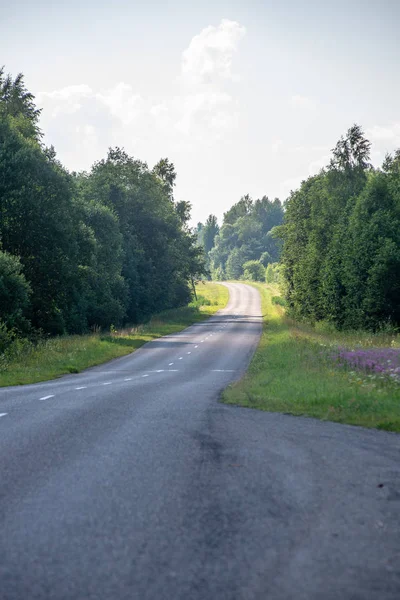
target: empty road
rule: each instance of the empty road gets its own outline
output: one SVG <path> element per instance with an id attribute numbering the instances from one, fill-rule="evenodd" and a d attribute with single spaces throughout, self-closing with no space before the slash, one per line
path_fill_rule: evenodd
<path id="1" fill-rule="evenodd" d="M 131 355 L 75 375 L 40 384 L 0 389 L 0 600 L 10 600 L 390 600 L 400 599 L 400 435 L 222 405 L 217 401 L 220 391 L 244 372 L 258 343 L 261 327 L 259 292 L 245 284 L 227 284 L 231 293 L 228 306 L 206 322 L 195 324 L 181 333 L 153 341 Z"/>

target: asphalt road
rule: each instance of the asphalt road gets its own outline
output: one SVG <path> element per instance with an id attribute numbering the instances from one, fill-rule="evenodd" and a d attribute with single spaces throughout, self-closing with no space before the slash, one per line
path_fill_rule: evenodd
<path id="1" fill-rule="evenodd" d="M 0 600 L 315 600 L 398 600 L 400 596 L 400 435 L 221 405 L 217 400 L 220 390 L 243 373 L 258 342 L 261 326 L 259 297 L 255 289 L 241 284 L 228 284 L 231 295 L 229 306 L 208 321 L 146 345 L 132 355 L 82 373 L 47 383 L 0 389 Z"/>

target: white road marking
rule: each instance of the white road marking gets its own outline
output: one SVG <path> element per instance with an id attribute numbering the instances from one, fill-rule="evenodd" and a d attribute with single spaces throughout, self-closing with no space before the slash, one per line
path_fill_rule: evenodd
<path id="1" fill-rule="evenodd" d="M 75 390 L 80 390 L 85 389 L 88 387 L 86 386 L 78 386 L 80 387 L 76 387 Z"/>
<path id="2" fill-rule="evenodd" d="M 198 348 L 198 344 L 197 346 L 196 344 L 195 349 Z"/>
<path id="3" fill-rule="evenodd" d="M 178 369 L 172 370 L 173 369 L 169 369 L 168 372 L 178 372 Z"/>
<path id="4" fill-rule="evenodd" d="M 125 378 L 124 381 L 130 381 L 133 379 L 131 378 Z"/>
<path id="5" fill-rule="evenodd" d="M 148 377 L 149 375 L 148 374 L 144 374 L 144 375 L 141 376 L 143 377 Z"/>
<path id="6" fill-rule="evenodd" d="M 183 358 L 184 357 L 179 357 L 179 360 L 182 360 Z"/>
<path id="7" fill-rule="evenodd" d="M 206 340 L 201 340 L 201 344 L 202 343 Z"/>
<path id="8" fill-rule="evenodd" d="M 110 385 L 113 383 L 111 382 L 104 382 L 106 383 L 101 384 L 105 386 L 106 385 Z"/>
<path id="9" fill-rule="evenodd" d="M 40 400 L 46 400 L 54 397 L 54 395 L 50 395 L 40 398 Z"/>
<path id="10" fill-rule="evenodd" d="M 157 374 L 158 373 L 164 372 L 164 370 L 156 370 Z"/>
<path id="11" fill-rule="evenodd" d="M 187 352 L 188 355 L 192 354 L 190 353 L 192 352 Z"/>
<path id="12" fill-rule="evenodd" d="M 212 372 L 235 372 L 235 370 L 231 369 L 233 370 L 225 369 L 214 369 L 216 370 L 212 370 Z"/>
<path id="13" fill-rule="evenodd" d="M 7 415 L 9 413 L 0 413 L 0 417 L 3 417 Z"/>
<path id="14" fill-rule="evenodd" d="M 172 362 L 171 364 L 170 362 L 168 366 L 171 366 L 175 363 Z"/>

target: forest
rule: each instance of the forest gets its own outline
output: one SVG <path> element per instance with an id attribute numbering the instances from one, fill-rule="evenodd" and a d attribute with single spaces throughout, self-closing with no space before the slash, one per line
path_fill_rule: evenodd
<path id="1" fill-rule="evenodd" d="M 377 330 L 397 328 L 400 324 L 400 150 L 386 157 L 381 168 L 375 170 L 370 163 L 370 142 L 366 139 L 360 126 L 354 124 L 338 142 L 332 153 L 330 164 L 317 175 L 302 182 L 300 188 L 292 193 L 286 202 L 284 224 L 276 231 L 283 241 L 282 257 L 283 287 L 289 313 L 294 318 L 314 323 L 324 321 L 339 329 L 355 330 L 362 329 Z"/>
<path id="2" fill-rule="evenodd" d="M 386 157 L 381 168 L 374 168 L 370 162 L 370 144 L 359 125 L 353 125 L 333 148 L 331 161 L 320 173 L 303 181 L 298 190 L 293 191 L 283 204 L 277 199 L 271 201 L 266 197 L 253 201 L 249 195 L 244 196 L 225 213 L 220 228 L 215 215 L 210 215 L 205 223 L 197 224 L 197 237 L 205 250 L 207 263 L 213 280 L 238 279 L 279 283 L 288 315 L 298 320 L 312 323 L 325 322 L 338 329 L 355 330 L 360 329 L 379 330 L 383 328 L 396 329 L 400 324 L 400 150 Z"/>
<path id="3" fill-rule="evenodd" d="M 203 245 L 205 251 L 207 264 L 213 279 L 217 280 L 232 279 L 246 279 L 256 281 L 265 281 L 267 266 L 275 265 L 279 259 L 281 247 L 281 241 L 275 237 L 275 227 L 282 224 L 284 215 L 284 209 L 279 199 L 270 200 L 265 196 L 254 201 L 246 194 L 224 214 L 221 228 L 219 228 L 216 217 L 211 214 L 204 224 L 198 222 L 197 233 L 199 243 Z"/>
<path id="4" fill-rule="evenodd" d="M 83 333 L 95 328 L 108 328 L 126 323 L 141 323 L 158 311 L 187 304 L 191 297 L 193 281 L 206 272 L 203 252 L 189 226 L 190 204 L 184 201 L 176 202 L 173 195 L 176 174 L 174 166 L 168 159 L 162 159 L 151 169 L 143 162 L 130 156 L 121 148 L 110 148 L 107 157 L 95 163 L 89 172 L 69 172 L 58 160 L 53 147 L 45 147 L 39 126 L 40 110 L 35 106 L 34 97 L 26 88 L 22 74 L 14 78 L 1 69 L 0 77 L 0 351 L 16 336 L 57 335 L 68 333 Z"/>
<path id="5" fill-rule="evenodd" d="M 279 283 L 289 316 L 310 323 L 326 322 L 338 329 L 378 329 L 400 326 L 400 150 L 386 157 L 381 168 L 373 168 L 370 162 L 370 144 L 359 125 L 352 126 L 333 149 L 331 161 L 320 173 L 303 181 L 285 202 L 265 196 L 254 201 L 247 193 L 224 214 L 221 226 L 214 215 L 190 229 L 190 202 L 174 200 L 175 166 L 168 158 L 161 159 L 153 168 L 117 147 L 109 149 L 107 157 L 95 162 L 89 172 L 69 172 L 57 158 L 54 148 L 45 146 L 39 124 L 40 112 L 20 73 L 15 78 L 0 71 L 0 351 L 17 336 L 72 334 L 143 322 L 159 311 L 188 304 L 197 278 L 207 277 L 215 280 L 238 279 Z"/>

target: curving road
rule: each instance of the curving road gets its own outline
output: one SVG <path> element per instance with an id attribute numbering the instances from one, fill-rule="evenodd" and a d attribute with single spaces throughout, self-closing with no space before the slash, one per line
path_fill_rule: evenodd
<path id="1" fill-rule="evenodd" d="M 261 329 L 259 292 L 243 284 L 226 284 L 230 292 L 229 306 L 206 322 L 191 326 L 183 332 L 151 342 L 133 354 L 82 373 L 46 383 L 0 389 L 0 600 L 289 600 L 397 600 L 400 596 L 400 435 L 226 406 L 216 402 L 220 391 L 244 372 L 257 344 Z"/>

